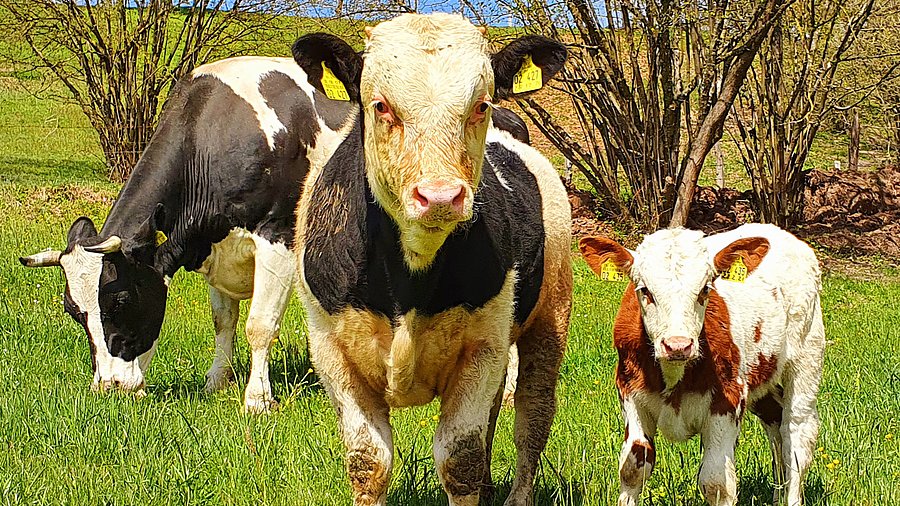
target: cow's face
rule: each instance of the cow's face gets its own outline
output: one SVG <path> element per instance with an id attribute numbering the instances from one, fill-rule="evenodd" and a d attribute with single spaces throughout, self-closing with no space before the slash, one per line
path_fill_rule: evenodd
<path id="1" fill-rule="evenodd" d="M 739 239 L 721 251 L 710 253 L 705 245 L 702 232 L 682 229 L 660 230 L 646 237 L 633 253 L 608 238 L 590 237 L 580 240 L 580 249 L 590 267 L 599 275 L 603 276 L 604 264 L 611 262 L 620 271 L 629 276 L 632 281 L 640 307 L 643 324 L 657 357 L 661 362 L 684 363 L 700 356 L 700 338 L 714 281 L 718 274 L 728 268 L 737 256 L 741 256 L 747 264 L 757 265 L 768 249 L 768 242 L 762 238 Z"/>
<path id="2" fill-rule="evenodd" d="M 347 86 L 348 94 L 360 104 L 363 124 L 365 163 L 368 182 L 377 201 L 397 224 L 407 265 L 414 271 L 428 267 L 446 238 L 459 224 L 472 219 L 475 196 L 481 177 L 486 135 L 494 105 L 500 99 L 513 97 L 512 80 L 524 65 L 541 68 L 537 86 L 519 95 L 538 89 L 561 68 L 565 60 L 565 50 L 560 44 L 541 37 L 522 37 L 492 56 L 483 32 L 459 15 L 435 14 L 431 15 L 403 15 L 366 30 L 366 47 L 362 59 L 340 41 L 318 33 L 303 37 L 294 46 L 294 57 L 309 75 L 311 83 L 319 88 L 323 60 Z"/>
<path id="3" fill-rule="evenodd" d="M 19 259 L 25 266 L 36 267 L 58 265 L 62 267 L 66 281 L 64 301 L 65 309 L 86 331 L 90 347 L 93 371 L 93 389 L 119 388 L 130 391 L 140 391 L 144 385 L 144 373 L 149 366 L 164 317 L 167 288 L 164 278 L 156 270 L 122 251 L 122 242 L 117 236 L 102 241 L 90 219 L 80 217 L 70 228 L 67 248 L 60 252 L 45 252 Z"/>

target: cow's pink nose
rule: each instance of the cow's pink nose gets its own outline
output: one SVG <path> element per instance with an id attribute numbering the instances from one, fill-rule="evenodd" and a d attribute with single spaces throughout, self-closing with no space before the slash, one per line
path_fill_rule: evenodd
<path id="1" fill-rule="evenodd" d="M 417 210 L 422 214 L 442 211 L 457 215 L 463 215 L 466 192 L 464 186 L 459 183 L 454 184 L 442 182 L 419 184 L 413 188 L 413 197 Z"/>
<path id="2" fill-rule="evenodd" d="M 667 359 L 672 360 L 685 360 L 690 358 L 693 346 L 693 340 L 689 338 L 681 336 L 675 336 L 664 339 L 662 342 Z"/>

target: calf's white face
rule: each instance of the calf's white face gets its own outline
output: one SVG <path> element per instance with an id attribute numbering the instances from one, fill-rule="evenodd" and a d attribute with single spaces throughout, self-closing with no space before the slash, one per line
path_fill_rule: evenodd
<path id="1" fill-rule="evenodd" d="M 701 350 L 699 341 L 715 277 L 730 266 L 736 257 L 740 256 L 751 271 L 757 266 L 768 249 L 768 242 L 762 238 L 741 239 L 732 243 L 720 252 L 710 252 L 704 243 L 702 232 L 682 229 L 666 229 L 647 236 L 634 252 L 609 239 L 600 237 L 585 237 L 580 242 L 580 249 L 589 266 L 599 275 L 605 263 L 610 262 L 630 277 L 640 303 L 642 322 L 659 361 L 684 362 L 698 358 Z"/>
<path id="2" fill-rule="evenodd" d="M 473 217 L 475 197 L 481 179 L 486 136 L 494 103 L 501 99 L 523 96 L 543 86 L 564 64 L 567 50 L 560 44 L 544 37 L 528 36 L 517 39 L 492 56 L 483 32 L 461 16 L 448 14 L 417 15 L 406 14 L 367 29 L 366 48 L 362 58 L 340 39 L 324 34 L 311 34 L 300 38 L 293 47 L 294 57 L 320 91 L 324 63 L 346 87 L 349 98 L 359 102 L 363 126 L 363 146 L 367 180 L 376 200 L 397 225 L 406 265 L 414 271 L 427 269 L 450 232 Z M 541 69 L 535 87 L 515 91 L 514 78 L 525 67 Z"/>

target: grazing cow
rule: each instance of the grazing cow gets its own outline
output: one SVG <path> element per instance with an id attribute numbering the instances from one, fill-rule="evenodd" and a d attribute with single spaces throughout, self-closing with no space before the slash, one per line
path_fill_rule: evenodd
<path id="1" fill-rule="evenodd" d="M 737 479 L 734 466 L 734 452 L 745 407 L 761 419 L 772 445 L 776 505 L 786 477 L 787 504 L 801 505 L 804 477 L 812 458 L 818 431 L 816 401 L 824 354 L 824 331 L 819 298 L 821 270 L 812 248 L 776 226 L 754 224 L 705 238 L 701 232 L 678 229 L 662 230 L 646 237 L 635 252 L 605 238 L 583 238 L 579 246 L 590 267 L 602 277 L 616 271 L 630 277 L 614 326 L 614 342 L 619 358 L 616 378 L 625 424 L 625 439 L 620 457 L 620 506 L 638 504 L 641 491 L 655 464 L 654 437 L 657 430 L 671 440 L 682 441 L 700 433 L 704 451 L 698 482 L 707 501 L 715 505 L 734 505 L 737 500 Z"/>
<path id="2" fill-rule="evenodd" d="M 171 95 L 154 136 L 119 196 L 99 234 L 89 218 L 78 218 L 70 228 L 66 250 L 44 252 L 20 259 L 25 266 L 61 266 L 66 277 L 65 307 L 67 312 L 86 329 L 90 345 L 95 389 L 141 390 L 164 316 L 169 278 L 181 267 L 202 273 L 208 281 L 216 336 L 215 358 L 207 376 L 206 390 L 223 388 L 232 377 L 232 352 L 240 300 L 252 298 L 245 331 L 251 350 L 251 371 L 244 398 L 244 408 L 252 413 L 266 411 L 273 404 L 268 369 L 267 355 L 292 290 L 297 265 L 291 249 L 294 238 L 295 208 L 310 164 L 329 156 L 323 149 L 353 110 L 348 103 L 330 100 L 310 85 L 306 75 L 291 58 L 237 57 L 200 66 L 178 84 Z"/>
<path id="3" fill-rule="evenodd" d="M 338 415 L 354 502 L 358 505 L 385 504 L 394 454 L 389 409 L 441 400 L 441 416 L 434 439 L 434 456 L 439 478 L 452 505 L 476 505 L 483 490 L 490 491 L 490 452 L 510 342 L 518 342 L 520 361 L 516 400 L 515 442 L 518 454 L 516 476 L 507 504 L 530 504 L 535 471 L 554 417 L 556 383 L 566 340 L 571 301 L 570 212 L 564 188 L 553 166 L 533 149 L 489 125 L 495 101 L 541 87 L 564 65 L 565 47 L 544 37 L 520 37 L 491 57 L 484 34 L 459 15 L 408 15 L 368 28 L 365 53 L 360 57 L 345 44 L 320 34 L 301 37 L 293 47 L 296 59 L 317 85 L 314 72 L 325 64 L 342 81 L 359 109 L 359 118 L 341 131 L 343 138 L 327 163 L 312 167 L 299 208 L 296 246 L 303 300 L 308 311 L 310 355 Z"/>

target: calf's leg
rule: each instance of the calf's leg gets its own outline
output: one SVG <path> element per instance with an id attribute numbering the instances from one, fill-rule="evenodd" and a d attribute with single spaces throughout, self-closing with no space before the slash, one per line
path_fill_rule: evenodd
<path id="1" fill-rule="evenodd" d="M 650 476 L 655 465 L 656 457 L 653 438 L 656 432 L 655 420 L 648 416 L 642 416 L 631 395 L 626 395 L 621 397 L 622 412 L 625 425 L 625 437 L 619 459 L 620 494 L 618 500 L 618 506 L 635 506 L 639 504 L 643 486 Z"/>
<path id="2" fill-rule="evenodd" d="M 294 277 L 296 273 L 296 261 L 294 255 L 282 244 L 272 244 L 261 239 L 256 241 L 255 266 L 253 294 L 246 324 L 246 335 L 251 353 L 251 368 L 244 398 L 244 411 L 251 413 L 266 413 L 277 404 L 272 395 L 269 374 L 268 354 L 274 340 L 278 334 L 282 318 L 292 292 Z"/>
<path id="3" fill-rule="evenodd" d="M 497 395 L 503 384 L 503 377 L 507 361 L 507 348 L 501 345 L 508 337 L 500 339 L 491 339 L 463 350 L 462 355 L 456 365 L 451 379 L 441 397 L 441 417 L 434 438 L 434 458 L 440 480 L 448 496 L 450 506 L 477 506 L 487 470 L 487 439 L 491 411 L 497 404 Z"/>
<path id="4" fill-rule="evenodd" d="M 821 378 L 825 336 L 820 307 L 817 300 L 813 312 L 813 316 L 806 336 L 797 346 L 802 352 L 788 363 L 783 374 L 784 396 L 784 407 L 783 418 L 780 429 L 784 444 L 782 452 L 784 466 L 787 476 L 787 502 L 789 506 L 798 506 L 803 504 L 804 481 L 808 468 L 812 461 L 819 428 L 819 421 L 817 409 L 817 397 Z"/>
<path id="5" fill-rule="evenodd" d="M 210 285 L 209 292 L 215 331 L 215 345 L 213 362 L 206 376 L 205 392 L 212 393 L 225 387 L 234 379 L 233 362 L 234 341 L 239 313 L 239 301 L 229 297 L 214 287 Z"/>
<path id="6" fill-rule="evenodd" d="M 559 370 L 565 349 L 567 320 L 559 325 L 536 323 L 521 336 L 517 343 L 519 358 L 519 371 L 515 394 L 515 444 L 517 451 L 516 473 L 510 494 L 506 502 L 507 506 L 532 504 L 533 487 L 536 469 L 548 439 L 556 408 L 556 392 Z"/>
<path id="7" fill-rule="evenodd" d="M 734 451 L 740 431 L 740 419 L 735 415 L 727 414 L 725 415 L 711 415 L 706 426 L 701 432 L 701 439 L 703 450 L 703 454 L 699 477 L 701 490 L 707 502 L 714 506 L 732 506 L 737 504 L 737 476 L 734 463 Z"/>

